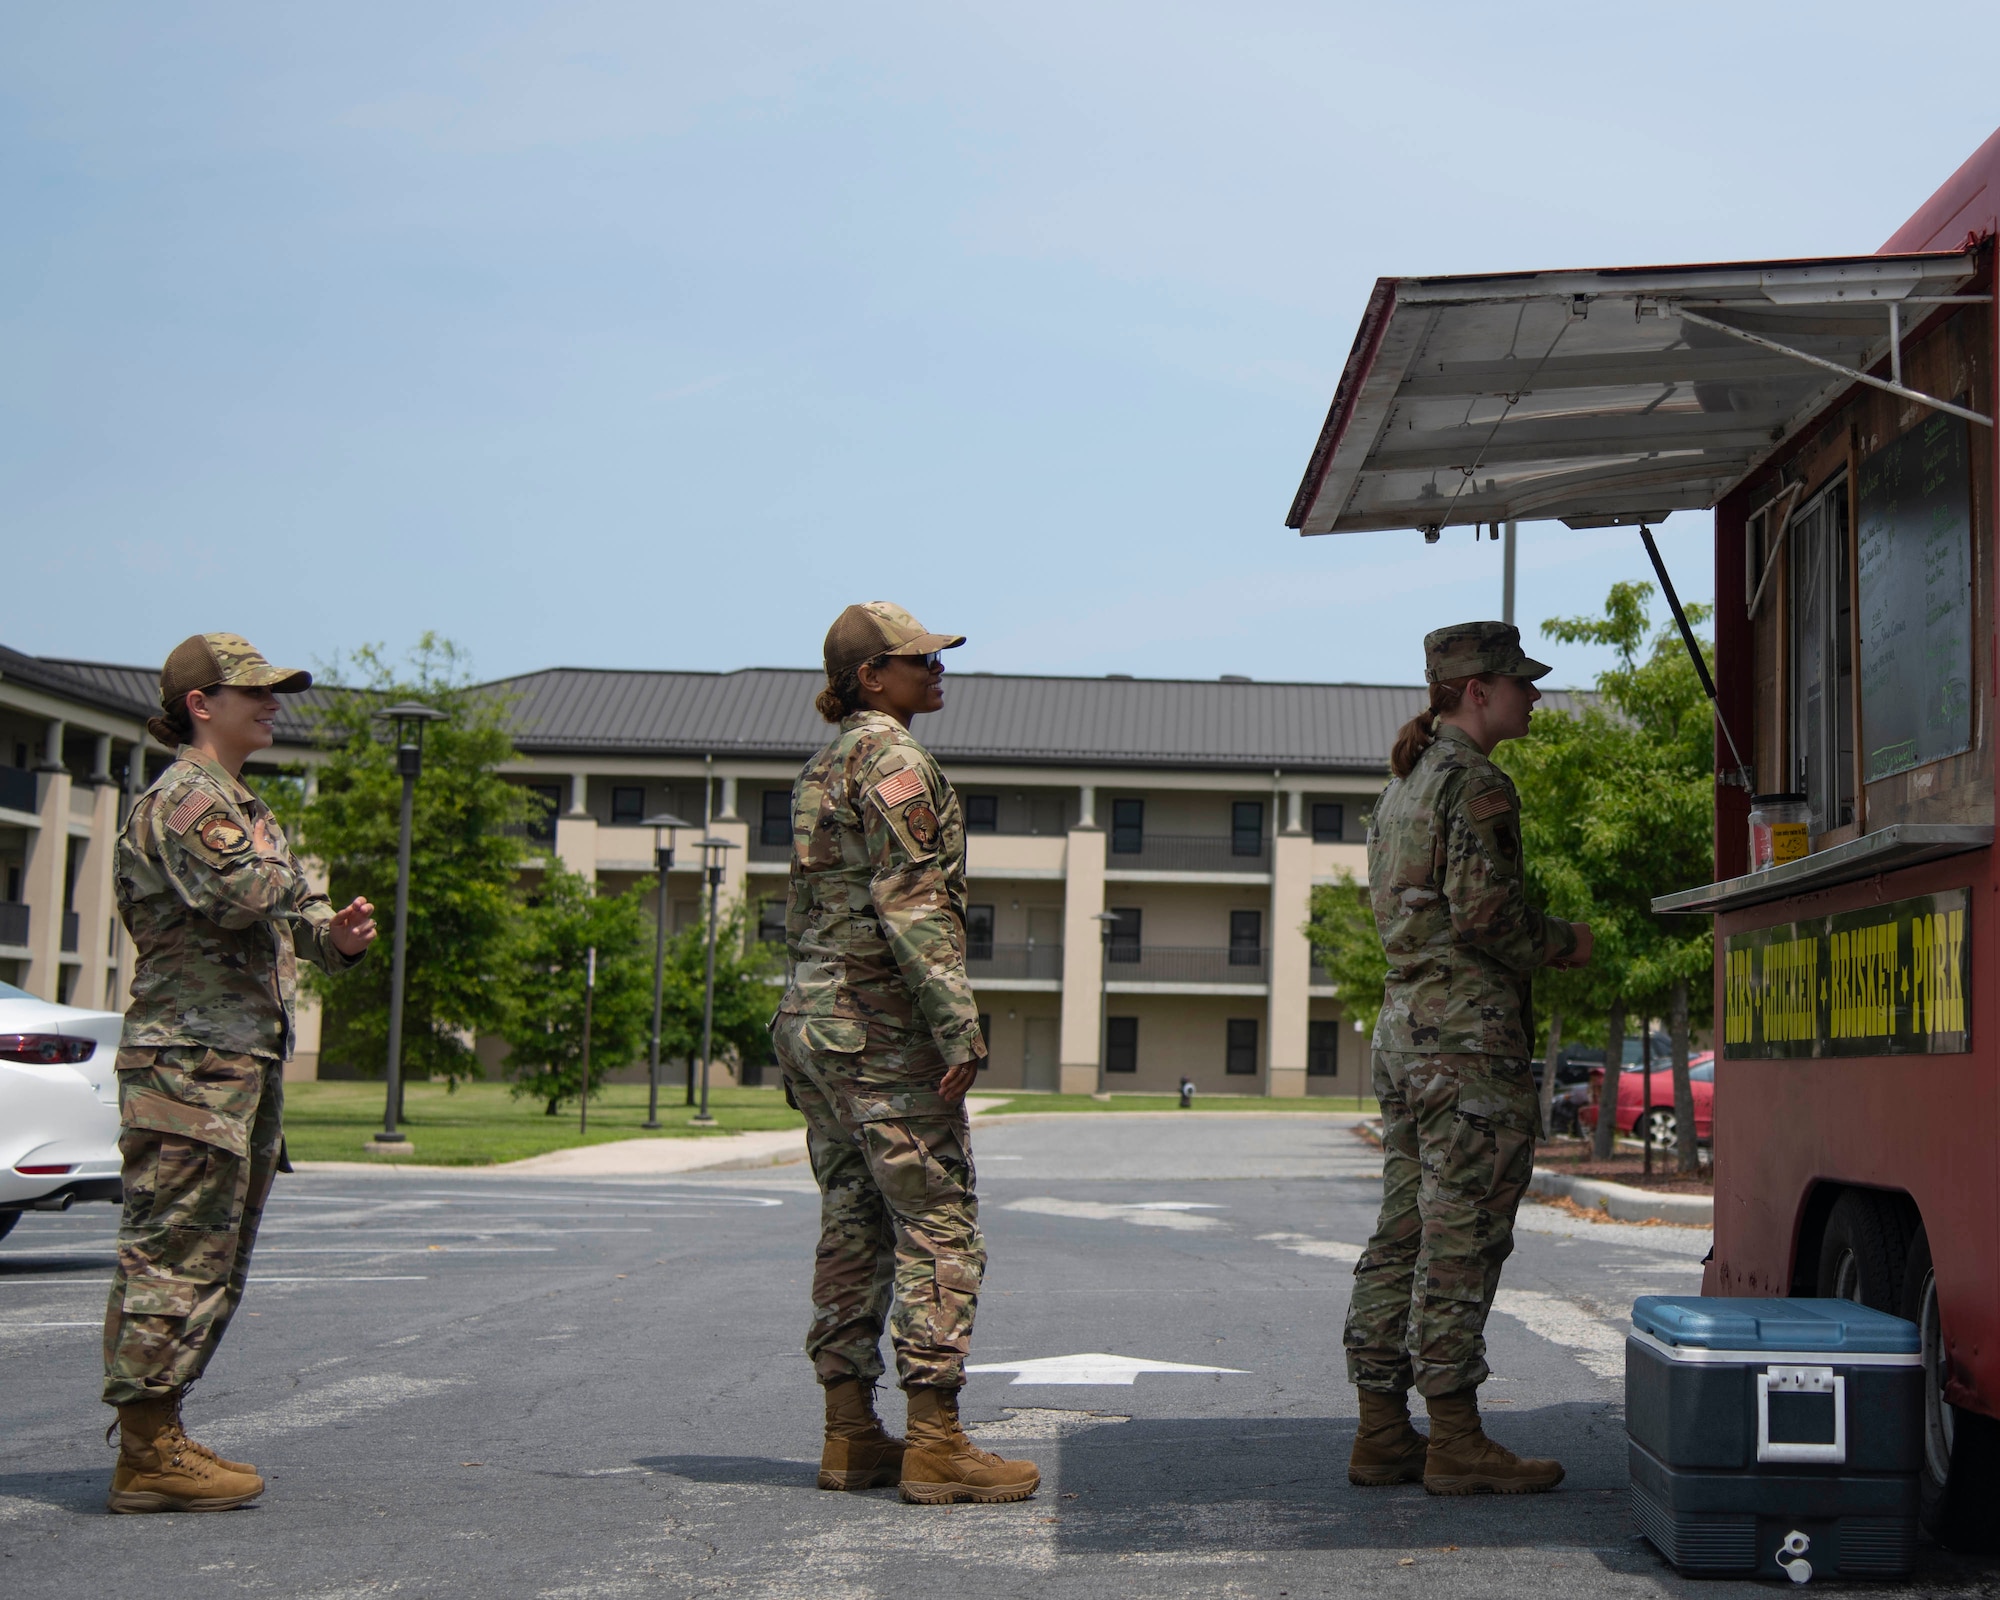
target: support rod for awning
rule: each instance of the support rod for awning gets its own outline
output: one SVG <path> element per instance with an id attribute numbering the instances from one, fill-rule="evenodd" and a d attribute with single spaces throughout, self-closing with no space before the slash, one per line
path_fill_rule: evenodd
<path id="1" fill-rule="evenodd" d="M 1716 689 L 1707 665 L 1649 527 L 1641 524 L 1640 534 L 1701 685 L 1711 704 L 1712 713 L 1736 764 L 1736 782 L 1748 792 L 1752 789 L 1751 774 L 1721 713 Z"/>
<path id="2" fill-rule="evenodd" d="M 1988 427 L 1995 426 L 1992 418 L 1977 412 L 1911 389 L 1898 382 L 1882 379 L 1831 360 L 1814 355 L 1677 305 L 1672 313 L 1682 319 L 1838 374 L 1846 378 Z"/>

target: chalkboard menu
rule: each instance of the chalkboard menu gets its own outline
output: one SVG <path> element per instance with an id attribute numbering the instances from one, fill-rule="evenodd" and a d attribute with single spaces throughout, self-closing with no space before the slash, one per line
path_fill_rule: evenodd
<path id="1" fill-rule="evenodd" d="M 1865 780 L 1874 781 L 1969 749 L 1971 741 L 1971 626 L 1970 448 L 1965 420 L 1934 414 L 1863 460 L 1860 467 L 1857 506 L 1861 726 Z"/>

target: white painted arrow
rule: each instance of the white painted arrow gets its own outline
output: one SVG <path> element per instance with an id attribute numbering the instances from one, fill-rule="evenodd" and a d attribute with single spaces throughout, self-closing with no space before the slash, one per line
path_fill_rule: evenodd
<path id="1" fill-rule="evenodd" d="M 970 1373 L 1015 1372 L 1012 1385 L 1132 1385 L 1140 1373 L 1206 1374 L 1241 1373 L 1244 1369 L 1154 1361 L 1105 1353 L 1087 1353 L 1010 1363 L 973 1364 L 966 1369 Z"/>

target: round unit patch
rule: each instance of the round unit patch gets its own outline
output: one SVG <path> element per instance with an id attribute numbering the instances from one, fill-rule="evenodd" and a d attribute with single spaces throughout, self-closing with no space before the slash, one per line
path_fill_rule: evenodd
<path id="1" fill-rule="evenodd" d="M 920 847 L 927 849 L 934 845 L 939 837 L 940 827 L 936 813 L 929 804 L 921 802 L 911 804 L 904 814 L 904 821 L 912 837 Z"/>
<path id="2" fill-rule="evenodd" d="M 248 847 L 248 837 L 243 828 L 234 820 L 226 816 L 215 816 L 202 823 L 197 832 L 204 845 L 219 855 L 231 854 Z"/>

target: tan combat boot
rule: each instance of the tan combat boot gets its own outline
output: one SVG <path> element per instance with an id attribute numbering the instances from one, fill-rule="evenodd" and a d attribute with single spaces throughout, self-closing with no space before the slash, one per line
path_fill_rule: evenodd
<path id="1" fill-rule="evenodd" d="M 1006 1460 L 977 1448 L 964 1434 L 957 1416 L 957 1390 L 919 1386 L 908 1389 L 908 1426 L 899 1487 L 903 1501 L 920 1504 L 950 1504 L 961 1500 L 979 1503 L 1011 1502 L 1028 1498 L 1039 1488 L 1039 1471 L 1031 1462 Z"/>
<path id="2" fill-rule="evenodd" d="M 874 1412 L 873 1387 L 854 1377 L 825 1384 L 826 1427 L 818 1486 L 827 1490 L 859 1490 L 896 1484 L 900 1478 L 905 1442 L 886 1432 Z"/>
<path id="3" fill-rule="evenodd" d="M 1351 1485 L 1375 1487 L 1424 1482 L 1429 1441 L 1411 1425 L 1405 1392 L 1391 1394 L 1359 1389 L 1360 1418 L 1351 1453 L 1348 1476 Z"/>
<path id="4" fill-rule="evenodd" d="M 114 1513 L 223 1510 L 240 1506 L 256 1498 L 266 1488 L 263 1479 L 252 1470 L 238 1470 L 188 1440 L 178 1420 L 178 1397 L 128 1403 L 118 1407 L 121 1443 L 106 1508 Z"/>
<path id="5" fill-rule="evenodd" d="M 1566 1475 L 1563 1467 L 1554 1460 L 1521 1458 L 1485 1435 L 1477 1408 L 1475 1388 L 1452 1395 L 1426 1398 L 1432 1427 L 1423 1480 L 1426 1490 L 1436 1495 L 1545 1493 L 1558 1485 Z"/>

